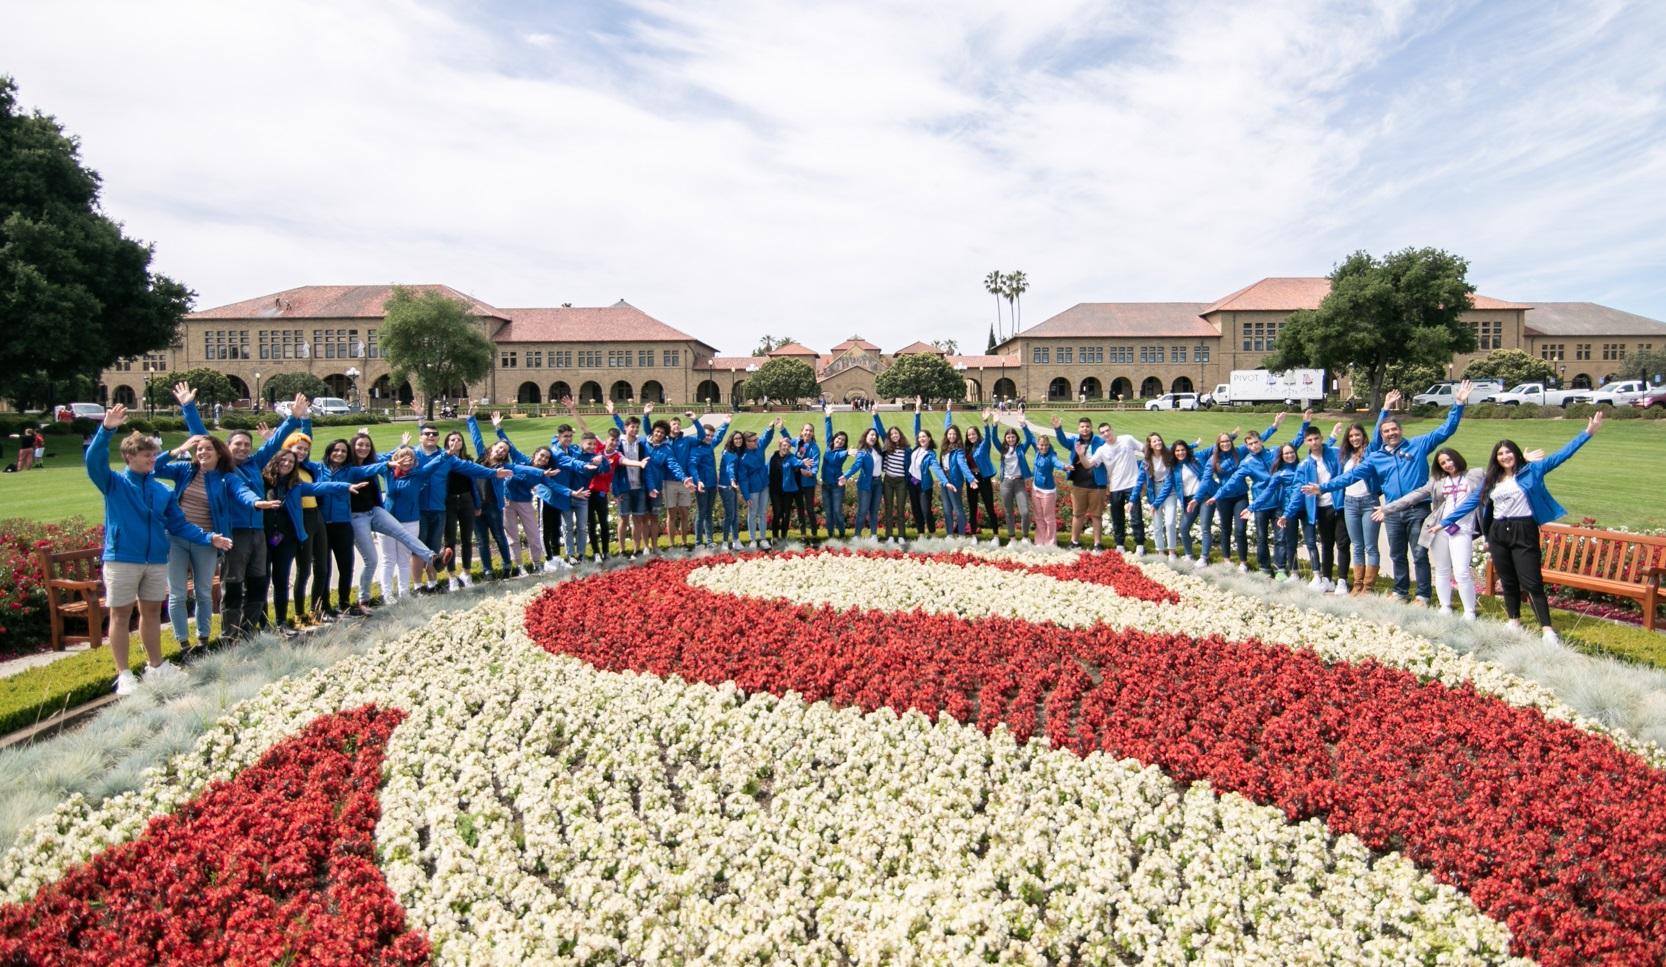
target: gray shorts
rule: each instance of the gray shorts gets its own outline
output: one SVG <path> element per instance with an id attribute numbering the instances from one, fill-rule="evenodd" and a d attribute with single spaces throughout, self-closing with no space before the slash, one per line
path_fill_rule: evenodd
<path id="1" fill-rule="evenodd" d="M 114 562 L 105 562 L 103 566 L 103 578 L 106 594 L 106 605 L 110 607 L 121 607 L 133 604 L 135 600 L 147 602 L 162 602 L 168 598 L 167 565 Z"/>
<path id="2" fill-rule="evenodd" d="M 687 489 L 683 482 L 668 478 L 662 485 L 661 495 L 666 508 L 690 508 L 693 504 L 693 492 Z"/>

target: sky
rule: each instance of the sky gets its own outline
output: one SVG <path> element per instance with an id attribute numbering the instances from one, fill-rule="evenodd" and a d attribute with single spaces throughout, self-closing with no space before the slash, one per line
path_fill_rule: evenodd
<path id="1" fill-rule="evenodd" d="M 1164 3 L 1021 2 L 460 2 L 0 0 L 0 72 L 14 76 L 23 105 L 57 117 L 104 179 L 103 208 L 156 250 L 155 268 L 195 289 L 199 309 L 309 284 L 445 283 L 499 307 L 630 304 L 729 353 L 748 353 L 762 334 L 791 335 L 819 350 L 856 333 L 891 351 L 916 339 L 954 338 L 964 351 L 981 351 L 998 310 L 982 281 L 991 269 L 1027 273 L 1019 321 L 1027 328 L 1081 301 L 1210 301 L 1266 276 L 1325 274 L 1349 253 L 1431 245 L 1464 255 L 1480 293 L 1515 301 L 1589 300 L 1666 320 L 1666 2 L 1594 2 Z"/>

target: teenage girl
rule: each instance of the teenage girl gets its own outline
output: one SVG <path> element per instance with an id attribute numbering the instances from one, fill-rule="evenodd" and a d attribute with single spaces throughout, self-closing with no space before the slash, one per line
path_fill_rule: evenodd
<path id="1" fill-rule="evenodd" d="M 730 551 L 738 550 L 741 508 L 747 505 L 745 460 L 747 449 L 747 433 L 737 432 L 730 436 L 727 444 L 723 448 L 717 471 L 717 490 L 722 502 L 724 516 L 721 546 Z"/>
<path id="2" fill-rule="evenodd" d="M 333 559 L 337 606 L 342 612 L 355 613 L 350 602 L 356 538 L 353 522 L 353 500 L 366 491 L 377 493 L 368 485 L 346 494 L 331 492 L 319 497 L 328 548 Z M 371 480 L 383 467 L 378 463 L 365 468 L 354 465 L 349 441 L 337 438 L 325 446 L 322 463 L 313 465 L 317 479 L 326 482 L 358 483 Z M 328 608 L 327 592 L 331 574 L 328 562 L 324 572 L 317 576 L 318 586 L 326 592 L 326 616 L 333 616 L 336 612 Z M 365 565 L 367 575 L 374 566 L 373 559 Z"/>
<path id="3" fill-rule="evenodd" d="M 883 457 L 880 448 L 880 434 L 870 427 L 862 433 L 848 476 L 856 479 L 857 507 L 854 525 L 854 536 L 861 537 L 865 525 L 870 537 L 877 538 L 881 499 L 883 494 L 883 478 L 879 464 Z"/>
<path id="4" fill-rule="evenodd" d="M 1462 518 L 1450 532 L 1441 522 L 1446 513 L 1458 506 L 1483 485 L 1485 471 L 1481 468 L 1469 468 L 1462 455 L 1447 446 L 1437 451 L 1431 461 L 1429 482 L 1399 499 L 1375 509 L 1372 516 L 1378 522 L 1391 513 L 1428 501 L 1430 510 L 1418 538 L 1420 544 L 1429 550 L 1434 576 L 1435 591 L 1442 613 L 1451 613 L 1451 594 L 1453 582 L 1457 584 L 1465 620 L 1475 620 L 1477 595 L 1472 565 L 1473 542 L 1476 534 L 1478 514 L 1472 513 Z"/>
<path id="5" fill-rule="evenodd" d="M 208 533 L 231 534 L 234 525 L 233 498 L 230 483 L 233 459 L 225 444 L 213 436 L 193 436 L 174 452 L 160 454 L 153 471 L 156 477 L 174 481 L 174 499 L 189 522 Z M 185 648 L 191 642 L 187 611 L 188 573 L 193 585 L 198 647 L 208 643 L 213 615 L 213 581 L 222 556 L 212 544 L 202 545 L 171 534 L 168 561 L 168 606 L 176 640 Z"/>
<path id="6" fill-rule="evenodd" d="M 798 486 L 797 481 L 800 464 L 795 452 L 793 440 L 783 434 L 777 443 L 777 450 L 770 458 L 768 469 L 768 489 L 771 503 L 770 538 L 776 542 L 786 538 L 791 512 Z"/>
<path id="7" fill-rule="evenodd" d="M 831 419 L 832 405 L 824 405 L 824 422 L 826 449 L 822 456 L 820 475 L 823 513 L 826 517 L 830 537 L 844 538 L 846 534 L 844 511 L 844 490 L 845 478 L 844 465 L 848 457 L 848 435 L 843 431 L 834 432 Z"/>
<path id="8" fill-rule="evenodd" d="M 1192 560 L 1195 565 L 1203 559 L 1194 555 L 1192 527 L 1199 514 L 1197 496 L 1206 478 L 1206 472 L 1194 453 L 1192 445 L 1183 440 L 1177 440 L 1170 449 L 1173 460 L 1171 475 L 1175 483 L 1171 488 L 1178 504 L 1179 518 L 1176 530 L 1185 557 Z M 1206 522 L 1203 537 L 1203 545 L 1206 555 L 1208 544 L 1208 526 Z"/>
<path id="9" fill-rule="evenodd" d="M 1602 428 L 1603 416 L 1600 411 L 1589 418 L 1587 428 L 1556 453 L 1537 462 L 1528 462 L 1516 443 L 1505 438 L 1494 446 L 1481 484 L 1440 521 L 1449 537 L 1458 534 L 1466 516 L 1481 506 L 1482 522 L 1491 563 L 1500 577 L 1510 627 L 1519 627 L 1521 594 L 1526 593 L 1545 640 L 1558 643 L 1559 639 L 1552 626 L 1542 579 L 1539 526 L 1559 519 L 1567 512 L 1549 493 L 1544 478 L 1569 458 Z"/>
<path id="10" fill-rule="evenodd" d="M 1061 449 L 1055 451 L 1051 437 L 1044 435 L 1040 437 L 1031 437 L 1029 442 L 1036 448 L 1033 483 L 1035 501 L 1036 543 L 1040 546 L 1057 546 L 1057 500 L 1056 477 L 1069 475 L 1071 450 Z"/>
<path id="11" fill-rule="evenodd" d="M 1352 596 L 1367 594 L 1374 586 L 1380 566 L 1379 532 L 1380 522 L 1373 512 L 1381 501 L 1380 483 L 1375 473 L 1368 469 L 1343 490 L 1343 516 L 1351 551 Z M 1351 473 L 1364 464 L 1369 453 L 1381 445 L 1380 435 L 1368 435 L 1362 425 L 1356 422 L 1345 430 L 1338 447 L 1338 457 L 1343 474 Z"/>
<path id="12" fill-rule="evenodd" d="M 1143 497 L 1152 509 L 1152 524 L 1154 531 L 1154 553 L 1164 555 L 1172 564 L 1178 543 L 1178 528 L 1180 504 L 1175 485 L 1177 481 L 1175 456 L 1158 433 L 1149 433 L 1146 439 L 1138 481 L 1129 502 L 1137 505 Z"/>
<path id="13" fill-rule="evenodd" d="M 884 442 L 881 453 L 880 466 L 883 482 L 882 499 L 887 541 L 900 542 L 905 539 L 905 501 L 912 507 L 912 489 L 909 482 L 909 470 L 912 449 L 900 429 L 894 426 L 885 428 L 876 411 L 873 415 L 874 429 Z M 920 416 L 917 404 L 914 416 L 914 430 L 917 435 L 920 428 Z"/>
<path id="14" fill-rule="evenodd" d="M 452 568 L 448 569 L 447 578 L 452 589 L 467 587 L 473 563 L 474 535 L 479 514 L 475 479 L 453 468 L 445 476 L 446 496 L 444 546 L 453 549 Z M 462 432 L 450 431 L 444 439 L 443 448 L 448 455 L 458 462 L 472 462 Z M 478 439 L 478 428 L 475 426 L 476 451 L 484 451 Z M 490 554 L 483 540 L 482 554 Z M 461 554 L 456 553 L 460 544 Z"/>
<path id="15" fill-rule="evenodd" d="M 995 491 L 998 486 L 998 479 L 991 456 L 992 438 L 980 424 L 971 424 L 966 431 L 966 457 L 975 478 L 975 487 L 970 481 L 966 490 L 965 501 L 968 513 L 970 530 L 974 533 L 979 532 L 982 525 L 980 520 L 979 497 L 986 513 L 989 529 L 992 536 L 998 531 L 998 520 L 995 510 Z"/>
<path id="16" fill-rule="evenodd" d="M 761 438 L 755 433 L 747 433 L 745 457 L 743 463 L 744 475 L 742 483 L 747 502 L 748 548 L 771 548 L 765 529 L 766 515 L 766 503 L 770 490 L 770 470 L 767 458 L 770 441 L 774 438 L 779 420 L 771 424 Z"/>
<path id="17" fill-rule="evenodd" d="M 821 453 L 820 447 L 815 440 L 814 429 L 812 423 L 804 423 L 793 447 L 797 464 L 792 487 L 788 488 L 789 501 L 797 512 L 801 540 L 817 535 L 817 516 L 815 510 L 815 494 L 817 479 L 817 466 Z"/>
<path id="18" fill-rule="evenodd" d="M 989 480 L 999 486 L 1002 506 L 1006 519 L 1007 540 L 1029 538 L 1030 509 L 1027 489 L 1033 474 L 1024 452 L 1036 446 L 1037 440 L 1026 423 L 1022 426 L 1023 442 L 1019 438 L 1019 431 L 1009 427 L 1003 427 L 995 418 L 992 412 L 986 410 L 983 417 L 987 425 L 983 436 L 995 453 L 990 459 L 992 469 L 997 466 Z M 1015 539 L 1014 530 L 1015 519 L 1019 525 Z"/>
<path id="19" fill-rule="evenodd" d="M 695 476 L 701 488 L 695 493 L 696 513 L 694 528 L 694 543 L 710 548 L 716 546 L 713 510 L 718 491 L 717 483 L 718 479 L 717 455 L 730 427 L 732 417 L 724 416 L 714 431 L 702 420 L 695 421 L 693 443 L 689 448 L 690 472 Z"/>
<path id="20" fill-rule="evenodd" d="M 261 472 L 265 487 L 264 498 L 254 504 L 266 513 L 267 540 L 271 549 L 270 560 L 275 621 L 287 638 L 296 634 L 289 617 L 291 567 L 308 545 L 308 523 L 319 524 L 315 515 L 308 515 L 301 501 L 331 493 L 346 493 L 367 487 L 367 483 L 348 484 L 344 482 L 309 482 L 301 479 L 297 453 L 287 449 L 278 452 Z M 299 620 L 304 597 L 297 594 L 296 611 Z M 246 488 L 247 484 L 239 479 L 234 485 Z"/>

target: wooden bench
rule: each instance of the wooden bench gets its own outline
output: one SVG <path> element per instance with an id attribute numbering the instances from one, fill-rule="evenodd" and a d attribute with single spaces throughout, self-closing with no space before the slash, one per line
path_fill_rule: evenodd
<path id="1" fill-rule="evenodd" d="M 1547 523 L 1540 528 L 1542 572 L 1545 583 L 1603 593 L 1638 601 L 1642 608 L 1644 628 L 1654 631 L 1662 578 L 1666 576 L 1666 537 L 1631 534 L 1592 528 Z M 1496 575 L 1490 558 L 1485 569 L 1485 588 L 1488 594 L 1496 594 Z"/>
<path id="2" fill-rule="evenodd" d="M 45 581 L 51 631 L 51 645 L 54 650 L 64 650 L 68 645 L 84 643 L 96 649 L 104 641 L 107 608 L 105 604 L 102 576 L 102 547 L 92 547 L 68 552 L 55 552 L 43 548 L 36 551 Z M 211 581 L 212 611 L 220 612 L 222 591 L 220 577 L 216 574 Z M 65 619 L 85 621 L 87 633 L 83 635 L 65 635 Z M 187 585 L 187 602 L 194 602 L 194 577 Z M 137 610 L 131 620 L 137 622 Z M 164 609 L 164 622 L 169 617 Z"/>

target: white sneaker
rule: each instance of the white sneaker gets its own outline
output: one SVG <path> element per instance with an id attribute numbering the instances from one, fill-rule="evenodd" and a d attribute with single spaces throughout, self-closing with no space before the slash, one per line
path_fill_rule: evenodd
<path id="1" fill-rule="evenodd" d="M 185 677 L 185 672 L 180 666 L 165 662 L 159 666 L 147 666 L 144 671 L 144 677 L 147 682 L 159 683 L 174 680 Z"/>
<path id="2" fill-rule="evenodd" d="M 1438 609 L 1438 613 L 1449 616 L 1453 613 L 1453 609 L 1449 606 L 1443 606 Z"/>
<path id="3" fill-rule="evenodd" d="M 1519 631 L 1522 627 L 1519 619 L 1509 619 L 1506 623 L 1506 627 L 1515 630 Z"/>
<path id="4" fill-rule="evenodd" d="M 1329 590 L 1326 582 L 1322 576 L 1316 574 L 1308 584 L 1309 588 L 1318 592 L 1322 593 Z"/>
<path id="5" fill-rule="evenodd" d="M 131 671 L 124 670 L 117 675 L 114 688 L 115 694 L 119 696 L 125 696 L 133 694 L 139 686 L 138 680 Z"/>
<path id="6" fill-rule="evenodd" d="M 446 584 L 448 591 L 456 591 L 461 590 L 463 586 L 461 582 L 457 577 L 453 576 L 447 580 Z"/>
<path id="7" fill-rule="evenodd" d="M 1144 545 L 1136 545 L 1132 551 L 1133 556 L 1138 557 L 1143 556 L 1144 552 Z"/>
<path id="8" fill-rule="evenodd" d="M 1239 563 L 1237 566 L 1238 571 L 1242 573 L 1247 573 L 1248 569 L 1247 564 L 1243 563 Z"/>
<path id="9" fill-rule="evenodd" d="M 466 572 L 461 572 L 455 577 L 460 588 L 466 588 L 470 587 L 472 582 Z"/>
<path id="10" fill-rule="evenodd" d="M 1350 593 L 1350 589 L 1346 581 L 1336 581 L 1332 593 L 1341 596 L 1348 596 Z"/>
<path id="11" fill-rule="evenodd" d="M 1542 629 L 1543 640 L 1551 644 L 1560 645 L 1561 641 L 1556 631 L 1550 626 L 1544 626 Z"/>
<path id="12" fill-rule="evenodd" d="M 1477 621 L 1477 616 L 1475 612 L 1471 611 L 1467 611 L 1463 613 L 1462 620 L 1469 622 Z"/>
<path id="13" fill-rule="evenodd" d="M 544 563 L 542 570 L 546 573 L 555 573 L 559 568 L 558 559 L 554 558 L 548 558 Z"/>

